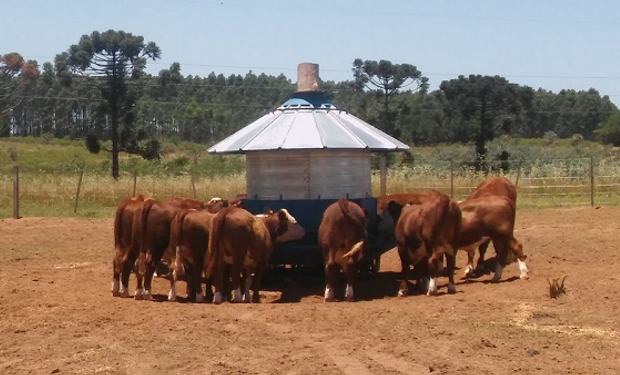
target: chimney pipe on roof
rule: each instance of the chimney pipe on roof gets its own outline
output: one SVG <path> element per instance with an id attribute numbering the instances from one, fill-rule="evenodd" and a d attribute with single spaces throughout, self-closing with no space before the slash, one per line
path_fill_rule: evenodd
<path id="1" fill-rule="evenodd" d="M 319 84 L 320 80 L 319 75 L 319 65 L 312 63 L 300 63 L 298 66 L 298 74 L 297 91 L 300 92 L 316 91 L 320 91 Z"/>

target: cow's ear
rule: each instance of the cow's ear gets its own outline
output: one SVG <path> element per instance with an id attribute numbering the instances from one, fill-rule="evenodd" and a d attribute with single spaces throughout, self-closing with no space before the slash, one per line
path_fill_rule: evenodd
<path id="1" fill-rule="evenodd" d="M 285 211 L 286 210 L 280 209 L 277 214 L 278 214 L 278 218 L 281 222 L 288 221 L 288 217 Z"/>

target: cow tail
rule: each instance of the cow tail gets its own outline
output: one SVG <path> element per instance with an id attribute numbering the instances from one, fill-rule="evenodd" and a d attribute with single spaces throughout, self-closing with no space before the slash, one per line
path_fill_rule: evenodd
<path id="1" fill-rule="evenodd" d="M 115 215 L 114 224 L 114 251 L 113 264 L 114 274 L 122 272 L 121 268 L 122 258 L 125 254 L 122 254 L 120 249 L 123 230 L 122 229 L 122 218 L 124 210 L 129 203 L 130 202 L 122 202 L 117 208 Z"/>
<path id="2" fill-rule="evenodd" d="M 228 213 L 228 209 L 224 208 L 213 218 L 209 239 L 207 254 L 205 261 L 206 277 L 208 278 L 212 277 L 215 266 L 221 263 L 223 257 L 222 250 L 219 245 L 219 241 L 220 233 L 224 227 L 226 215 Z"/>
<path id="3" fill-rule="evenodd" d="M 145 257 L 148 253 L 145 248 L 147 241 L 148 218 L 151 210 L 156 201 L 154 200 L 148 200 L 150 201 L 145 201 L 142 210 L 140 217 L 140 221 L 139 226 L 140 224 L 139 241 L 139 259 L 144 253 Z M 145 269 L 140 268 L 139 272 L 145 272 Z M 146 263 L 141 266 L 146 266 Z"/>
<path id="4" fill-rule="evenodd" d="M 344 216 L 353 222 L 357 229 L 357 233 L 362 237 L 362 241 L 356 243 L 348 253 L 342 257 L 348 257 L 352 256 L 356 254 L 364 249 L 364 244 L 368 242 L 367 237 L 366 224 L 350 212 L 349 207 L 349 201 L 345 198 L 340 198 L 338 202 L 340 208 Z"/>
<path id="5" fill-rule="evenodd" d="M 180 250 L 179 246 L 183 243 L 183 229 L 185 218 L 189 211 L 188 209 L 183 209 L 179 211 L 174 220 L 176 221 L 176 227 L 172 228 L 170 240 L 171 239 L 170 246 L 172 250 L 173 261 L 170 265 L 172 271 L 176 273 L 178 269 L 181 265 L 177 263 L 179 258 L 178 255 Z"/>
<path id="6" fill-rule="evenodd" d="M 354 256 L 358 253 L 363 249 L 364 241 L 360 241 L 353 245 L 353 246 L 351 250 L 342 256 L 343 259 L 346 259 Z"/>
<path id="7" fill-rule="evenodd" d="M 130 202 L 122 202 L 117 208 L 115 215 L 114 226 L 114 238 L 115 248 L 119 248 L 121 240 L 122 236 L 122 217 L 124 210 L 128 204 Z"/>

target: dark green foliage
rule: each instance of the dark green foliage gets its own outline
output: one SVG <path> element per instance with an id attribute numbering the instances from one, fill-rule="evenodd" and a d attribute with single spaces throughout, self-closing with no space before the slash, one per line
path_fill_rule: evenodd
<path id="1" fill-rule="evenodd" d="M 611 144 L 615 146 L 620 146 L 620 111 L 616 110 L 602 125 L 599 129 L 595 130 L 595 134 L 602 143 Z"/>
<path id="2" fill-rule="evenodd" d="M 143 36 L 137 36 L 121 31 L 109 30 L 102 33 L 95 31 L 89 36 L 83 35 L 78 44 L 71 46 L 68 51 L 57 55 L 55 61 L 57 74 L 63 84 L 69 86 L 74 82 L 74 74 L 86 74 L 91 77 L 97 77 L 100 94 L 100 100 L 94 106 L 95 119 L 111 125 L 110 137 L 112 142 L 112 175 L 115 179 L 119 176 L 118 165 L 118 153 L 122 151 L 141 154 L 145 157 L 157 158 L 153 153 L 158 151 L 157 143 L 148 143 L 145 147 L 141 147 L 137 144 L 140 140 L 131 136 L 135 134 L 133 127 L 136 117 L 135 110 L 138 94 L 137 87 L 130 87 L 128 83 L 143 76 L 147 59 L 160 59 L 161 52 L 154 42 L 145 43 Z M 92 137 L 86 144 L 92 146 L 88 150 L 99 151 Z M 77 110 L 82 111 L 78 108 L 74 108 L 73 113 Z"/>
<path id="3" fill-rule="evenodd" d="M 182 75 L 181 64 L 175 63 L 153 76 L 144 73 L 145 57 L 160 56 L 156 46 L 128 33 L 109 31 L 82 37 L 77 45 L 58 55 L 54 64 L 44 63 L 39 74 L 36 62 L 20 62 L 36 69 L 15 75 L 15 68 L 5 68 L 10 73 L 0 80 L 0 136 L 30 136 L 60 139 L 82 139 L 91 151 L 102 150 L 113 153 L 114 133 L 119 153 L 131 153 L 154 160 L 170 151 L 170 144 L 188 141 L 202 143 L 202 149 L 188 151 L 189 168 L 208 168 L 210 174 L 223 168 L 243 170 L 243 162 L 234 156 L 220 160 L 206 155 L 206 148 L 267 113 L 285 101 L 295 90 L 295 85 L 285 75 L 248 74 L 227 76 L 213 72 L 205 77 Z M 509 141 L 501 141 L 504 136 L 544 139 L 545 134 L 556 134 L 553 138 L 546 137 L 549 147 L 570 139 L 577 154 L 582 148 L 580 138 L 574 138 L 578 133 L 586 141 L 593 140 L 620 145 L 620 120 L 613 116 L 619 111 L 610 100 L 593 89 L 585 91 L 565 90 L 555 93 L 542 89 L 536 90 L 513 84 L 501 77 L 463 76 L 443 82 L 438 90 L 426 92 L 427 80 L 414 65 L 394 64 L 387 60 L 373 61 L 355 60 L 353 79 L 339 82 L 325 81 L 320 84 L 333 103 L 411 145 L 466 144 L 466 158 L 473 161 L 478 153 L 491 165 L 517 160 L 526 152 L 520 147 L 514 148 Z M 92 65 L 83 70 L 89 58 L 107 59 L 107 49 L 98 54 L 96 49 L 104 45 L 114 50 L 114 40 L 127 40 L 128 52 L 136 52 L 134 43 L 143 46 L 145 55 L 132 60 L 121 60 L 124 65 L 95 72 Z M 390 156 L 389 165 L 398 165 L 402 159 Z M 441 156 L 446 161 L 455 156 L 444 150 Z M 119 169 L 132 167 L 119 160 Z M 111 77 L 115 77 L 116 86 L 111 86 Z M 112 117 L 112 103 L 117 111 Z"/>

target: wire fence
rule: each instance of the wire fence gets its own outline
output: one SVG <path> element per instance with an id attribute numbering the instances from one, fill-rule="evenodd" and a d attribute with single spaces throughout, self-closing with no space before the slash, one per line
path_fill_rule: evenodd
<path id="1" fill-rule="evenodd" d="M 434 189 L 444 192 L 456 200 L 465 199 L 481 181 L 490 176 L 505 176 L 517 186 L 519 209 L 582 206 L 620 205 L 620 160 L 587 158 L 518 160 L 488 163 L 480 170 L 473 161 L 437 160 L 430 162 L 421 161 L 411 165 L 392 166 L 388 168 L 386 190 L 388 194 Z M 166 177 L 150 175 L 142 176 L 135 172 L 124 173 L 116 180 L 110 177 L 85 172 L 81 169 L 72 172 L 62 171 L 55 173 L 43 172 L 27 166 L 15 166 L 11 174 L 5 173 L 0 174 L 0 217 L 50 216 L 55 217 L 111 217 L 118 202 L 125 198 L 139 194 L 145 194 L 155 198 L 174 196 L 194 197 L 203 200 L 219 197 L 230 199 L 245 192 L 246 182 L 244 173 L 213 177 L 198 177 L 189 172 Z M 372 195 L 380 195 L 380 171 L 372 170 Z"/>

